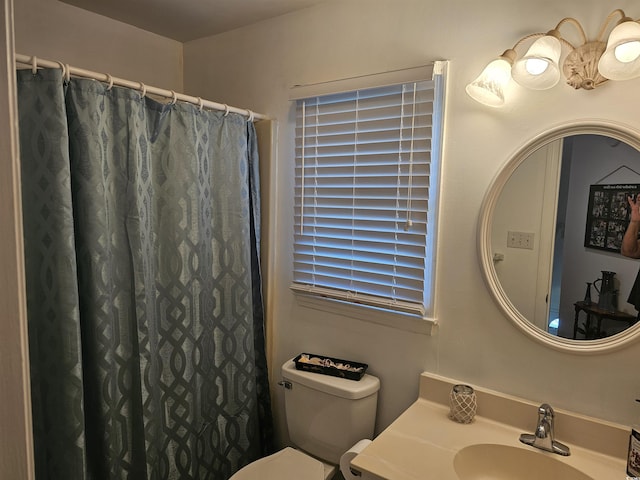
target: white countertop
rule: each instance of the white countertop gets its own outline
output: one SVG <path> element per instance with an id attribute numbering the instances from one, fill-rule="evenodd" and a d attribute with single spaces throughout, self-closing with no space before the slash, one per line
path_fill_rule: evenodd
<path id="1" fill-rule="evenodd" d="M 625 427 L 603 422 L 607 437 L 603 441 L 610 445 L 614 443 L 616 455 L 609 455 L 572 443 L 556 434 L 556 439 L 570 447 L 572 455 L 565 457 L 522 444 L 519 440 L 520 434 L 534 432 L 478 415 L 472 424 L 460 424 L 448 418 L 449 407 L 441 402 L 420 398 L 411 406 L 356 457 L 351 462 L 352 466 L 366 474 L 365 478 L 395 480 L 460 480 L 454 469 L 454 456 L 464 447 L 477 444 L 500 444 L 534 451 L 574 467 L 596 480 L 624 480 L 626 476 L 625 452 L 620 451 L 624 436 L 629 437 Z M 582 435 L 602 435 L 600 430 L 589 432 L 589 425 L 600 422 L 575 415 L 571 422 L 586 420 L 578 427 Z M 537 410 L 526 404 L 527 414 L 529 409 L 534 427 L 537 417 Z M 486 396 L 478 397 L 478 413 L 481 413 L 480 402 L 491 402 Z M 556 415 L 556 422 L 562 422 L 563 418 Z M 504 403 L 505 397 L 501 396 L 500 401 Z M 421 398 L 425 396 L 421 387 Z M 428 381 L 434 381 L 432 376 Z"/>

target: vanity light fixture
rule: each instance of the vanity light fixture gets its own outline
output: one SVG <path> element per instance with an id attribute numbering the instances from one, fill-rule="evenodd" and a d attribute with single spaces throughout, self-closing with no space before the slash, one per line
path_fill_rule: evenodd
<path id="1" fill-rule="evenodd" d="M 603 23 L 596 40 L 588 40 L 583 28 L 577 20 L 571 17 L 563 18 L 555 28 L 545 33 L 533 33 L 522 38 L 510 49 L 488 64 L 479 76 L 466 87 L 466 92 L 475 100 L 485 105 L 497 107 L 505 103 L 504 89 L 511 79 L 525 88 L 536 90 L 544 90 L 554 87 L 560 80 L 560 67 L 559 63 L 563 46 L 569 49 L 562 65 L 562 70 L 568 84 L 575 89 L 591 90 L 609 80 L 625 80 L 640 77 L 640 22 L 626 16 L 623 10 L 617 9 L 608 15 Z M 580 35 L 582 43 L 576 47 L 561 35 L 560 28 L 567 23 L 572 24 Z M 610 32 L 607 43 L 603 40 L 610 23 L 618 17 L 617 25 Z M 531 43 L 526 53 L 519 58 L 516 50 L 527 43 Z"/>

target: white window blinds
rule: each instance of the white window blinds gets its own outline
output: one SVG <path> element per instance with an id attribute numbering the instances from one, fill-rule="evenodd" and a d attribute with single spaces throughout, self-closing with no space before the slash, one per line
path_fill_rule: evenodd
<path id="1" fill-rule="evenodd" d="M 423 315 L 426 307 L 425 283 L 430 275 L 428 216 L 433 158 L 433 125 L 436 82 L 430 79 L 302 99 L 297 102 L 296 127 L 296 176 L 294 258 L 294 290 L 337 299 Z"/>

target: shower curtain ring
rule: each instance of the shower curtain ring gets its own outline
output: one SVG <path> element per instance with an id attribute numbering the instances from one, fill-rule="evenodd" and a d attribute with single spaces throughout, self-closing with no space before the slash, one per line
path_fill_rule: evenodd
<path id="1" fill-rule="evenodd" d="M 226 104 L 224 104 L 225 110 L 224 117 L 228 116 L 230 111 L 230 107 Z"/>
<path id="2" fill-rule="evenodd" d="M 171 89 L 172 97 L 171 105 L 175 105 L 177 101 L 177 93 Z"/>
<path id="3" fill-rule="evenodd" d="M 32 56 L 31 60 L 32 62 L 32 74 L 35 75 L 37 74 L 37 58 L 36 56 Z"/>
<path id="4" fill-rule="evenodd" d="M 109 91 L 111 90 L 114 84 L 112 75 L 108 74 L 106 74 L 108 81 L 108 86 L 106 90 Z"/>
<path id="5" fill-rule="evenodd" d="M 204 107 L 203 100 L 201 97 L 198 97 L 198 101 L 199 111 L 202 112 Z"/>
<path id="6" fill-rule="evenodd" d="M 69 64 L 65 64 L 66 68 L 65 69 L 65 82 L 68 83 L 70 82 L 70 68 Z"/>
<path id="7" fill-rule="evenodd" d="M 253 122 L 254 118 L 254 112 L 250 111 L 252 110 L 247 110 L 247 111 L 249 115 L 248 122 Z"/>
<path id="8" fill-rule="evenodd" d="M 65 64 L 59 61 L 56 61 L 56 63 L 58 63 L 62 71 L 62 77 L 65 77 L 66 75 L 66 69 Z"/>
<path id="9" fill-rule="evenodd" d="M 146 95 L 146 85 L 144 83 L 140 82 L 140 87 L 139 87 L 141 91 L 141 98 L 144 98 Z"/>

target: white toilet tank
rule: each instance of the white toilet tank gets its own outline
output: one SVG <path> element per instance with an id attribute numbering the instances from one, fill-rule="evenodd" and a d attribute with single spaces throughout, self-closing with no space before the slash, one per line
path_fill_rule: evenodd
<path id="1" fill-rule="evenodd" d="M 366 374 L 358 381 L 298 370 L 293 360 L 288 360 L 282 367 L 282 379 L 291 383 L 291 388 L 285 388 L 285 407 L 287 423 L 290 439 L 297 447 L 318 458 L 335 465 L 339 463 L 341 455 L 361 439 L 372 439 L 374 431 L 378 394 L 380 383 L 377 377 Z"/>

